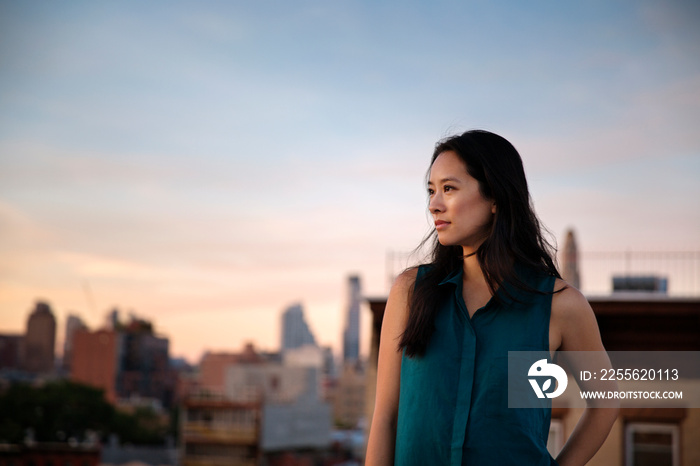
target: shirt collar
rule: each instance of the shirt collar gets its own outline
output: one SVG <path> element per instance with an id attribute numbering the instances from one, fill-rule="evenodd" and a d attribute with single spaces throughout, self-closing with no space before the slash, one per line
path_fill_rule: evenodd
<path id="1" fill-rule="evenodd" d="M 460 265 L 457 269 L 450 274 L 443 280 L 438 285 L 441 286 L 447 284 L 452 284 L 458 286 L 461 284 L 463 276 L 463 267 Z"/>

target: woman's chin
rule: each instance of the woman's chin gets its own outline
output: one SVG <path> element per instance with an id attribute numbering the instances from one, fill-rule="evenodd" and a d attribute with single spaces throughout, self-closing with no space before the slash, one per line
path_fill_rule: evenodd
<path id="1" fill-rule="evenodd" d="M 438 242 L 443 246 L 453 246 L 458 245 L 453 242 L 454 241 L 449 241 L 449 240 L 445 238 L 440 238 L 442 237 L 438 236 Z"/>

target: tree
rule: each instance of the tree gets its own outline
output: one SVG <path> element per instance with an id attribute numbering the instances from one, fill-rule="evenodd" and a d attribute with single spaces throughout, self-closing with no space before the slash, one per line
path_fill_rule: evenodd
<path id="1" fill-rule="evenodd" d="M 105 400 L 103 391 L 92 387 L 67 381 L 60 381 L 46 384 L 37 388 L 26 384 L 14 384 L 0 395 L 0 442 L 19 443 L 23 441 L 28 429 L 32 429 L 35 440 L 40 442 L 55 441 L 64 441 L 71 438 L 84 441 L 87 431 L 97 432 L 103 440 L 111 433 L 117 434 L 124 442 L 136 444 L 154 444 L 163 443 L 167 432 L 167 424 L 160 423 L 158 416 L 151 409 L 141 409 L 132 414 L 120 412 Z"/>

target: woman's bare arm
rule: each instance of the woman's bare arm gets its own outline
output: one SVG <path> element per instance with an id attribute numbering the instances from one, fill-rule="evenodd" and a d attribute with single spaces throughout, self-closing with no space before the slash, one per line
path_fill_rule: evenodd
<path id="1" fill-rule="evenodd" d="M 382 324 L 378 361 L 376 394 L 374 410 L 370 430 L 365 461 L 365 466 L 393 466 L 399 396 L 399 391 L 401 360 L 401 353 L 398 349 L 398 342 L 405 329 L 408 315 L 409 303 L 409 295 L 415 282 L 417 269 L 411 269 L 401 274 L 396 280 L 392 287 L 387 302 Z"/>
<path id="2" fill-rule="evenodd" d="M 596 356 L 602 355 L 609 364 L 601 339 L 599 330 L 595 316 L 589 304 L 583 295 L 573 287 L 568 287 L 561 292 L 554 295 L 552 302 L 552 322 L 560 332 L 561 342 L 560 351 L 589 351 L 600 352 Z M 618 407 L 606 408 L 587 406 L 572 433 L 557 458 L 559 466 L 571 466 L 584 465 L 594 456 L 606 439 L 617 417 Z M 564 283 L 560 280 L 554 288 L 559 290 Z"/>

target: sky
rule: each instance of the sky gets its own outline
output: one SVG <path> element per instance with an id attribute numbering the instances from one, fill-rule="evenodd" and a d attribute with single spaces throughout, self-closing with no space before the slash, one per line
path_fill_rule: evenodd
<path id="1" fill-rule="evenodd" d="M 386 296 L 391 272 L 402 265 L 387 262 L 388 253 L 409 253 L 430 230 L 424 177 L 434 145 L 441 138 L 479 127 L 507 137 L 522 155 L 536 212 L 558 242 L 574 227 L 581 251 L 700 251 L 700 234 L 700 4 L 691 1 L 489 2 L 352 1 L 54 2 L 0 1 L 0 333 L 21 333 L 37 298 L 49 302 L 57 318 L 60 344 L 67 314 L 79 315 L 91 328 L 98 328 L 113 307 L 153 321 L 157 332 L 170 338 L 171 354 L 197 361 L 203 351 L 238 351 L 248 340 L 265 350 L 278 349 L 280 315 L 287 306 L 300 302 L 318 342 L 340 350 L 349 274 L 360 275 L 365 296 Z M 369 310 L 363 309 L 363 353 L 369 346 Z"/>

